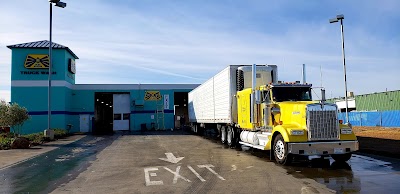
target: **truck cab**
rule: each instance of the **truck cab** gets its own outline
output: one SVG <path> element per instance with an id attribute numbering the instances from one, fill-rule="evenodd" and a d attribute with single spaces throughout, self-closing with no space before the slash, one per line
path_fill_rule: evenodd
<path id="1" fill-rule="evenodd" d="M 242 130 L 240 136 L 242 140 L 238 143 L 265 150 L 271 150 L 271 156 L 275 158 L 278 163 L 283 164 L 288 164 L 291 162 L 293 155 L 316 156 L 329 156 L 338 161 L 346 161 L 350 159 L 351 153 L 358 150 L 358 141 L 349 124 L 344 124 L 338 120 L 338 109 L 336 104 L 326 103 L 324 99 L 317 101 L 312 100 L 312 84 L 301 84 L 298 82 L 292 82 L 286 83 L 278 82 L 264 85 L 254 89 L 250 88 L 238 92 L 237 96 L 238 108 L 238 127 Z M 251 107 L 254 106 L 254 115 L 250 112 Z M 254 104 L 251 106 L 251 101 L 254 95 Z"/>

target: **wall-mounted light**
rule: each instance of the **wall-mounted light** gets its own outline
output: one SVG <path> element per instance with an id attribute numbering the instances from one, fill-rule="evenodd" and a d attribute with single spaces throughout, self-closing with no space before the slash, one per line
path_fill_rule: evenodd
<path id="1" fill-rule="evenodd" d="M 96 100 L 99 101 L 99 99 Z"/>
<path id="2" fill-rule="evenodd" d="M 109 105 L 107 104 L 106 104 L 107 106 Z"/>
<path id="3" fill-rule="evenodd" d="M 105 102 L 100 102 L 103 103 Z"/>

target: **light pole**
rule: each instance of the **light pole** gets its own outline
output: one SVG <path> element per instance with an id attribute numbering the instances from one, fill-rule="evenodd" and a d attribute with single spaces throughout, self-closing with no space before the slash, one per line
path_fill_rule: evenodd
<path id="1" fill-rule="evenodd" d="M 330 23 L 335 23 L 339 21 L 340 21 L 341 27 L 341 31 L 342 49 L 343 62 L 344 76 L 345 94 L 346 114 L 346 123 L 349 123 L 348 108 L 347 91 L 347 86 L 346 69 L 345 57 L 344 40 L 343 23 L 344 15 L 340 14 L 342 15 L 337 15 L 336 17 L 329 20 Z"/>
<path id="2" fill-rule="evenodd" d="M 50 18 L 49 43 L 49 66 L 48 85 L 48 130 L 52 129 L 51 128 L 51 85 L 52 67 L 52 8 L 53 4 L 58 7 L 64 8 L 66 7 L 66 3 L 62 2 L 59 1 L 61 0 L 49 0 L 50 10 Z"/>

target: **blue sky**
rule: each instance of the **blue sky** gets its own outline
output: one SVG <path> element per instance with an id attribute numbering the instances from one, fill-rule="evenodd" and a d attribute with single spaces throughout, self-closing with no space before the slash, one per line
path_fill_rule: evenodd
<path id="1" fill-rule="evenodd" d="M 229 64 L 278 64 L 279 80 L 292 81 L 301 80 L 301 66 L 304 62 L 307 67 L 307 81 L 320 87 L 320 65 L 322 69 L 322 82 L 327 91 L 327 97 L 343 96 L 344 92 L 340 29 L 340 24 L 329 24 L 328 19 L 338 14 L 344 14 L 345 41 L 348 81 L 348 90 L 357 94 L 361 94 L 400 89 L 400 1 L 395 0 L 317 1 L 305 0 L 301 1 L 229 0 L 137 0 L 127 1 L 87 0 L 65 0 L 68 6 L 64 9 L 53 8 L 53 41 L 69 47 L 78 57 L 76 83 L 202 83 Z M 10 100 L 10 73 L 11 53 L 7 45 L 48 39 L 49 6 L 47 0 L 20 0 L 16 1 L 0 1 L 0 89 L 0 98 Z"/>

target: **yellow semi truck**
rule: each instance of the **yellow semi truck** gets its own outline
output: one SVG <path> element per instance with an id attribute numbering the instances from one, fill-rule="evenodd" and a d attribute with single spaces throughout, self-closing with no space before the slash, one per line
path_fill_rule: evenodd
<path id="1" fill-rule="evenodd" d="M 358 141 L 350 125 L 338 120 L 338 110 L 337 105 L 325 102 L 325 94 L 322 88 L 322 101 L 312 101 L 312 84 L 293 82 L 283 82 L 277 81 L 277 65 L 230 65 L 210 79 L 190 92 L 188 108 L 192 131 L 199 134 L 206 129 L 217 129 L 222 143 L 234 147 L 240 144 L 262 150 L 271 150 L 271 156 L 280 164 L 286 165 L 291 163 L 294 155 L 315 156 L 330 156 L 337 161 L 346 161 L 350 159 L 353 152 L 358 150 Z"/>

